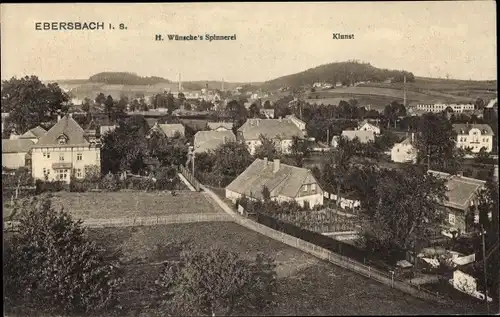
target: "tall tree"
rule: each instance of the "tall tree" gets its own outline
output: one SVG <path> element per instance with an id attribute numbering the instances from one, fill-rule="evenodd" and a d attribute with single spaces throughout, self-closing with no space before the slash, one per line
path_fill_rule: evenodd
<path id="1" fill-rule="evenodd" d="M 99 93 L 96 97 L 95 100 L 95 104 L 103 106 L 106 101 L 106 97 L 103 93 Z"/>
<path id="2" fill-rule="evenodd" d="M 430 159 L 430 168 L 445 172 L 450 172 L 455 173 L 460 165 L 460 160 L 459 153 L 455 146 L 456 134 L 453 129 L 451 124 L 444 116 L 428 113 L 423 115 L 419 123 L 418 134 L 416 140 L 416 147 L 418 151 L 418 156 L 417 160 L 420 162 L 426 162 Z"/>
<path id="3" fill-rule="evenodd" d="M 18 79 L 15 77 L 2 82 L 1 98 L 2 108 L 2 112 L 9 112 L 8 122 L 16 128 L 16 132 L 21 134 L 45 121 L 49 121 L 59 114 L 68 110 L 65 106 L 69 99 L 68 95 L 62 91 L 56 83 L 44 84 L 35 76 L 28 76 Z"/>
<path id="4" fill-rule="evenodd" d="M 266 158 L 270 160 L 279 159 L 282 154 L 280 150 L 276 145 L 275 141 L 266 137 L 262 135 L 261 134 L 259 138 L 261 143 L 260 145 L 256 147 L 254 156 L 261 159 Z"/>
<path id="5" fill-rule="evenodd" d="M 253 159 L 247 149 L 245 144 L 234 142 L 230 142 L 220 145 L 213 153 L 213 169 L 219 180 L 220 187 L 225 186 L 228 184 L 243 172 L 253 161 Z"/>
<path id="6" fill-rule="evenodd" d="M 115 106 L 114 101 L 111 95 L 108 95 L 105 102 L 104 101 L 105 112 L 107 113 L 109 121 L 110 120 L 112 120 L 115 109 L 114 110 Z"/>
<path id="7" fill-rule="evenodd" d="M 252 118 L 258 118 L 260 114 L 260 110 L 257 104 L 253 102 L 249 108 L 249 117 Z"/>
<path id="8" fill-rule="evenodd" d="M 259 253 L 253 261 L 243 259 L 236 253 L 217 248 L 211 248 L 210 250 L 199 252 L 182 252 L 179 263 L 167 263 L 164 269 L 159 276 L 156 283 L 164 294 L 173 294 L 167 298 L 167 303 L 172 313 L 179 315 L 194 315 L 230 316 L 236 313 L 242 313 L 250 311 L 260 312 L 274 303 L 276 287 L 276 276 L 274 259 L 267 255 Z"/>
<path id="9" fill-rule="evenodd" d="M 443 214 L 440 203 L 445 199 L 446 187 L 443 180 L 437 178 L 421 169 L 412 167 L 402 170 L 387 171 L 380 176 L 375 192 L 376 204 L 375 209 L 370 218 L 369 234 L 376 239 L 377 245 L 383 248 L 395 246 L 405 250 L 416 248 L 434 229 L 438 229 L 443 220 Z"/>
<path id="10" fill-rule="evenodd" d="M 34 198 L 25 201 L 19 206 L 17 230 L 4 242 L 4 282 L 6 301 L 7 306 L 22 306 L 26 315 L 45 313 L 52 314 L 84 313 L 97 312 L 116 303 L 117 290 L 121 283 L 121 272 L 117 267 L 116 256 L 100 252 L 95 244 L 87 238 L 86 233 L 81 221 L 74 221 L 69 213 L 61 209 L 57 210 L 52 207 L 50 198 L 42 197 L 42 199 Z"/>

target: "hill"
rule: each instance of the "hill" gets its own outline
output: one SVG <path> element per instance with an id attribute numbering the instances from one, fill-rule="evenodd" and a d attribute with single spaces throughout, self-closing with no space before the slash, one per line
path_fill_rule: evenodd
<path id="1" fill-rule="evenodd" d="M 142 77 L 137 75 L 137 74 L 125 72 L 101 72 L 90 77 L 88 81 L 95 83 L 101 83 L 117 85 L 152 85 L 160 83 L 170 83 L 170 81 L 164 78 L 155 76 L 149 77 Z"/>
<path id="2" fill-rule="evenodd" d="M 352 84 L 358 82 L 382 82 L 387 80 L 402 81 L 403 75 L 407 74 L 407 81 L 413 81 L 414 76 L 411 72 L 383 69 L 377 68 L 368 63 L 363 63 L 355 61 L 350 61 L 346 62 L 331 63 L 312 68 L 302 72 L 277 78 L 264 83 L 263 87 L 274 89 L 282 87 L 287 87 L 298 88 L 305 85 L 311 85 L 315 82 L 326 82 L 334 84 L 338 82 L 345 84 Z"/>

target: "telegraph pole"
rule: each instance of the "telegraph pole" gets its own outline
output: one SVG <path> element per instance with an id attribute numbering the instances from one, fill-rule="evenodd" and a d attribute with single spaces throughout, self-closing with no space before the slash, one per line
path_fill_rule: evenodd
<path id="1" fill-rule="evenodd" d="M 484 227 L 481 223 L 482 246 L 483 262 L 484 286 L 485 285 L 484 289 L 485 293 L 484 292 L 485 297 L 485 301 L 486 305 L 487 313 L 489 316 L 489 306 L 488 299 L 487 280 L 487 263 L 485 245 L 485 232 Z"/>
<path id="2" fill-rule="evenodd" d="M 404 106 L 406 109 L 406 75 L 404 75 Z"/>

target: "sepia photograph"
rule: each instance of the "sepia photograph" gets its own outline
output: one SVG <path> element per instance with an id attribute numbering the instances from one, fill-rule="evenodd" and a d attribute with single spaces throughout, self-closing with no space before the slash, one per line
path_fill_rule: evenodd
<path id="1" fill-rule="evenodd" d="M 3 260 L 4 316 L 133 317 L 202 316 L 498 315 L 500 311 L 497 42 L 496 1 L 249 2 L 163 3 L 4 3 L 0 4 Z"/>

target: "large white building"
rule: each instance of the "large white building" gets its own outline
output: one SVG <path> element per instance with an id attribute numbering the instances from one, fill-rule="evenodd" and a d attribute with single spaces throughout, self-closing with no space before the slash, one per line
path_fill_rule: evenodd
<path id="1" fill-rule="evenodd" d="M 43 136 L 32 146 L 32 175 L 34 179 L 38 179 L 52 181 L 57 180 L 69 183 L 72 174 L 77 178 L 84 178 L 88 169 L 97 165 L 100 171 L 100 144 L 86 135 L 85 131 L 79 125 L 69 114 L 62 118 L 58 118 L 58 122 Z"/>
<path id="2" fill-rule="evenodd" d="M 437 103 L 433 104 L 418 104 L 415 106 L 417 110 L 421 110 L 421 111 L 438 113 L 443 111 L 447 109 L 449 107 L 456 113 L 461 113 L 467 111 L 473 111 L 475 107 L 474 104 L 452 104 L 440 103 Z"/>
<path id="3" fill-rule="evenodd" d="M 493 138 L 494 134 L 492 129 L 489 125 L 485 124 L 453 124 L 453 128 L 457 134 L 456 147 L 464 149 L 470 148 L 473 153 L 477 153 L 482 149 L 480 148 L 485 148 L 486 152 L 491 152 L 493 148 Z"/>
<path id="4" fill-rule="evenodd" d="M 371 123 L 366 120 L 362 120 L 358 125 L 358 130 L 365 131 L 370 131 L 374 133 L 376 135 L 380 135 L 381 132 L 379 127 L 378 126 Z"/>
<path id="5" fill-rule="evenodd" d="M 244 141 L 249 150 L 250 154 L 255 154 L 256 148 L 262 144 L 260 137 L 261 135 L 274 141 L 278 150 L 279 150 L 283 153 L 290 153 L 290 152 L 294 137 L 302 138 L 306 135 L 291 118 L 277 119 L 248 119 L 238 130 L 238 140 Z"/>

